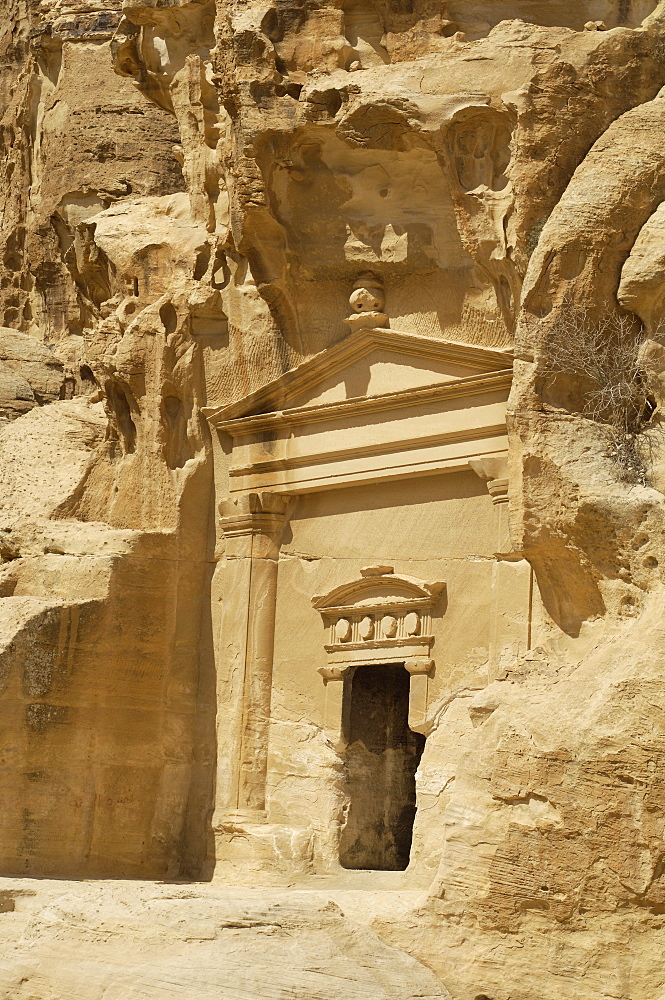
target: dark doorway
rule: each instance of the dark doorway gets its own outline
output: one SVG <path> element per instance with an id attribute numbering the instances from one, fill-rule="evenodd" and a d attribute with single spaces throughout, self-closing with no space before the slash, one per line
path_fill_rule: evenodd
<path id="1" fill-rule="evenodd" d="M 359 666 L 345 682 L 345 714 L 347 721 L 346 775 L 349 810 L 340 841 L 340 863 L 346 869 L 403 870 L 408 866 L 416 808 L 415 775 L 425 744 L 425 737 L 408 729 L 408 717 L 410 676 L 402 664 Z"/>

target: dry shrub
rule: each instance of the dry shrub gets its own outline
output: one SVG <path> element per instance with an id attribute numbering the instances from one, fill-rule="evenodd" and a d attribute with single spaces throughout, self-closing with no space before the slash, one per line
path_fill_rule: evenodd
<path id="1" fill-rule="evenodd" d="M 654 390 L 659 368 L 643 348 L 649 336 L 635 316 L 610 313 L 599 318 L 592 318 L 585 309 L 568 307 L 561 310 L 553 325 L 548 325 L 544 351 L 545 359 L 542 371 L 553 379 L 562 376 L 574 379 L 580 390 L 580 412 L 586 417 L 602 425 L 608 438 L 608 453 L 616 463 L 622 480 L 647 485 L 650 460 L 650 442 L 643 434 L 655 411 Z"/>

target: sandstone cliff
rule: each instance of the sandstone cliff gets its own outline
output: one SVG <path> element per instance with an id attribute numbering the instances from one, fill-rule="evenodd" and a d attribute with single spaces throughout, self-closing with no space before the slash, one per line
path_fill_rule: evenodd
<path id="1" fill-rule="evenodd" d="M 635 0 L 7 0 L 0 15 L 0 778 L 1 997 L 14 1000 L 210 997 L 447 997 L 458 1000 L 653 1000 L 665 997 L 663 918 L 665 911 L 665 701 L 662 567 L 665 563 L 664 319 L 665 303 L 665 3 Z M 408 670 L 374 687 L 364 668 Z M 391 684 L 391 711 L 377 707 Z"/>

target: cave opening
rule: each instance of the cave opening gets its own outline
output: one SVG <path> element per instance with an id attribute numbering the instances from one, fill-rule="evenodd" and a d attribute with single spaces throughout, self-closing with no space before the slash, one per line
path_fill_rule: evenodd
<path id="1" fill-rule="evenodd" d="M 425 744 L 425 737 L 408 727 L 410 676 L 402 663 L 358 666 L 345 680 L 344 709 L 346 737 L 345 768 L 348 811 L 340 839 L 340 863 L 343 868 L 358 870 L 405 870 L 409 862 L 416 808 L 416 772 Z"/>

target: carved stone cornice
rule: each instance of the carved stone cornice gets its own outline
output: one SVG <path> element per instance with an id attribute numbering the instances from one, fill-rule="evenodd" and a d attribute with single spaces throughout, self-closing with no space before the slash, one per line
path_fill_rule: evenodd
<path id="1" fill-rule="evenodd" d="M 495 390 L 510 389 L 512 381 L 512 369 L 470 375 L 447 383 L 417 388 L 403 389 L 373 397 L 360 397 L 337 402 L 291 408 L 223 420 L 217 416 L 208 419 L 217 428 L 233 435 L 276 431 L 285 426 L 304 424 L 312 421 L 333 422 L 342 416 L 367 418 L 379 412 L 404 409 L 419 404 L 479 395 Z"/>
<path id="2" fill-rule="evenodd" d="M 362 329 L 252 394 L 228 406 L 204 410 L 210 424 L 221 436 L 232 438 L 232 457 L 228 470 L 230 495 L 268 491 L 302 495 L 310 492 L 427 475 L 468 471 L 470 460 L 507 451 L 505 412 L 512 379 L 511 357 L 505 352 L 387 329 Z"/>

